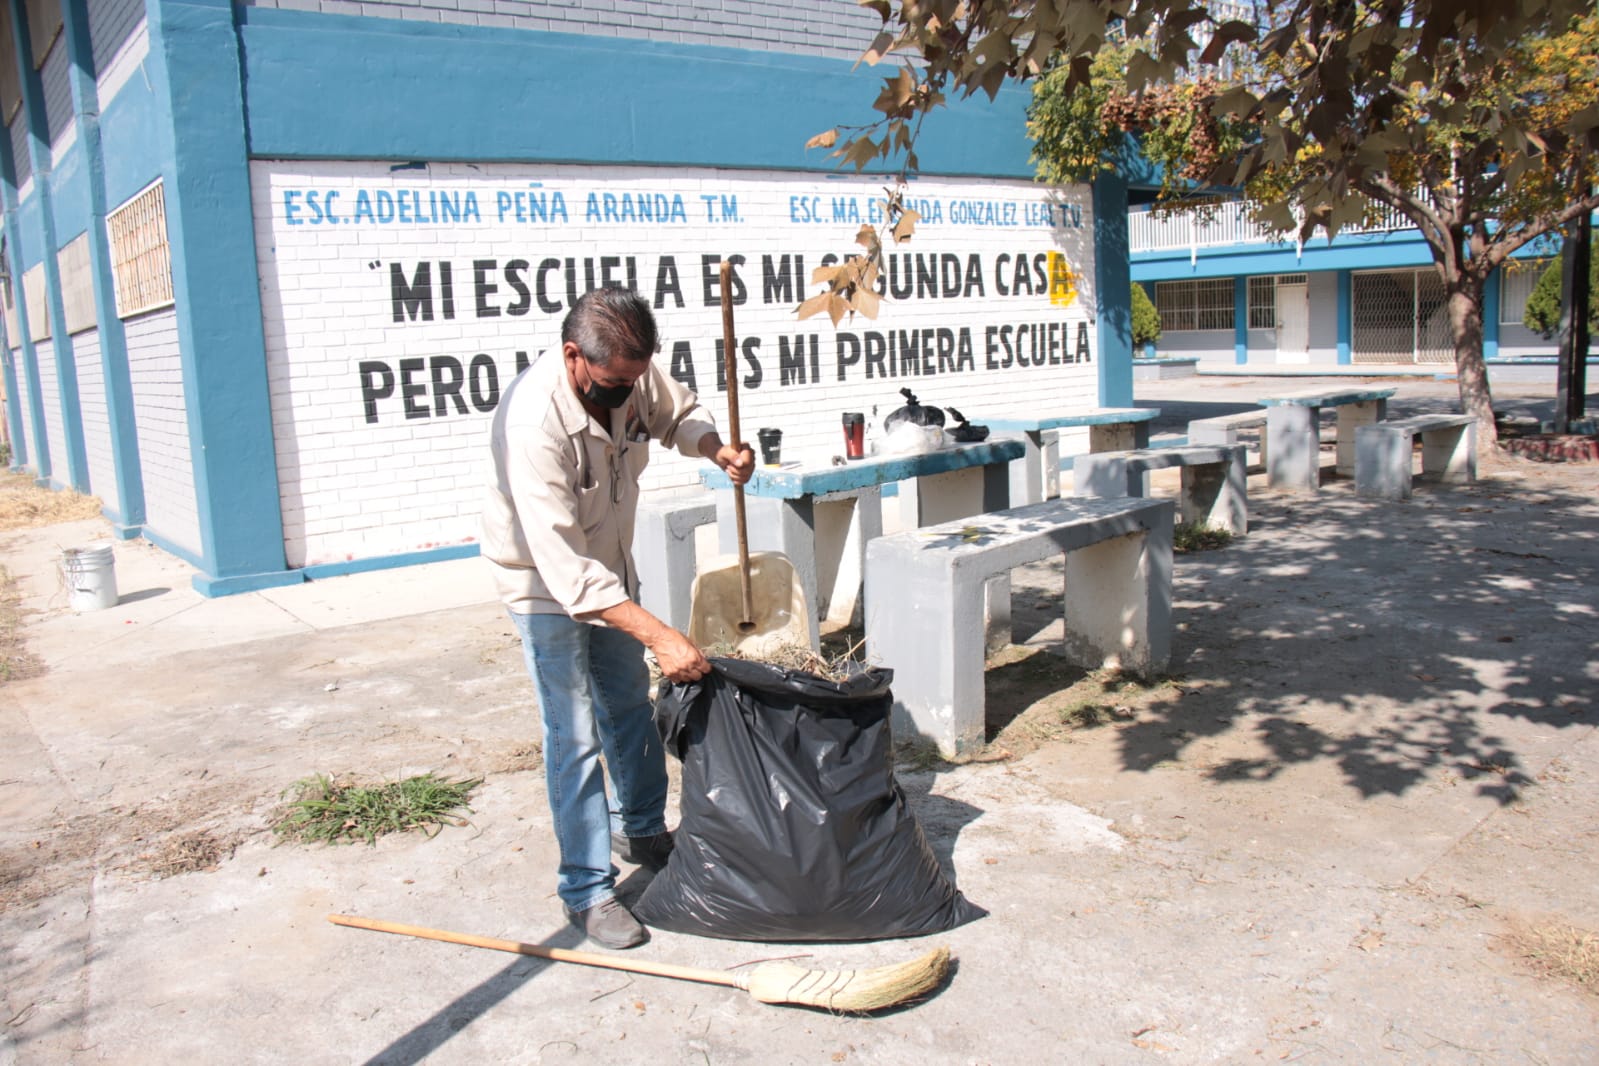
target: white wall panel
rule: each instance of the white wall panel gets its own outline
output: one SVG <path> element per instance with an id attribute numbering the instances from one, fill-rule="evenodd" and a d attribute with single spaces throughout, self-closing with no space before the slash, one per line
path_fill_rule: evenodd
<path id="1" fill-rule="evenodd" d="M 77 369 L 80 405 L 90 481 L 90 491 L 99 498 L 104 506 L 118 514 L 122 511 L 118 496 L 99 333 L 96 328 L 72 336 Z"/>
<path id="2" fill-rule="evenodd" d="M 1089 190 L 1054 190 L 1029 182 L 945 179 L 916 181 L 912 198 L 923 216 L 914 240 L 896 250 L 889 274 L 906 298 L 884 302 L 878 321 L 794 317 L 823 258 L 854 250 L 853 238 L 882 197 L 881 180 L 702 169 L 447 164 L 396 169 L 385 163 L 256 161 L 251 166 L 264 322 L 287 554 L 294 566 L 418 550 L 476 540 L 485 432 L 495 402 L 523 360 L 557 348 L 561 321 L 575 296 L 606 280 L 634 286 L 654 302 L 663 334 L 662 364 L 695 385 L 725 427 L 717 348 L 722 333 L 716 267 L 727 256 L 739 275 L 736 325 L 745 359 L 740 398 L 746 437 L 767 424 L 785 430 L 784 456 L 826 458 L 841 451 L 840 414 L 859 409 L 878 421 L 904 402 L 898 389 L 909 385 L 925 403 L 958 406 L 970 419 L 1091 409 L 1099 397 Z M 699 463 L 655 449 L 645 487 L 660 490 L 697 484 Z M 1075 274 L 1075 291 L 1048 292 L 1051 255 Z M 889 348 L 914 347 L 915 356 L 888 361 Z"/>
<path id="3" fill-rule="evenodd" d="M 64 429 L 59 382 L 59 373 L 53 344 L 47 341 L 36 346 L 39 380 L 46 433 L 51 459 L 51 480 L 58 485 L 69 486 L 71 478 L 68 463 L 68 454 Z"/>
<path id="4" fill-rule="evenodd" d="M 171 308 L 126 320 L 124 324 L 146 505 L 147 524 L 154 533 L 197 554 L 202 551 L 175 310 Z"/>

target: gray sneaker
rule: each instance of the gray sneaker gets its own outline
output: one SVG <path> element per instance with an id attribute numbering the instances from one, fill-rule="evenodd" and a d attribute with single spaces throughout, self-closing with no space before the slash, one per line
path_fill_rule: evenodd
<path id="1" fill-rule="evenodd" d="M 672 834 L 668 831 L 645 837 L 629 837 L 613 832 L 611 836 L 613 852 L 624 861 L 657 873 L 666 866 L 674 846 Z"/>
<path id="2" fill-rule="evenodd" d="M 566 910 L 569 922 L 598 944 L 613 949 L 627 949 L 643 944 L 648 938 L 647 931 L 618 899 L 612 897 L 581 911 Z"/>

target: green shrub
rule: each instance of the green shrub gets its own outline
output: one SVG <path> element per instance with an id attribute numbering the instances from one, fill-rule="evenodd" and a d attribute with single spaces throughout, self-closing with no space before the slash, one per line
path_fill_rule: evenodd
<path id="1" fill-rule="evenodd" d="M 1158 340 L 1161 335 L 1161 329 L 1159 313 L 1145 291 L 1142 285 L 1135 283 L 1131 286 L 1131 310 L 1133 343 L 1136 349 Z"/>
<path id="2" fill-rule="evenodd" d="M 1557 256 L 1540 276 L 1526 304 L 1523 314 L 1523 325 L 1547 339 L 1554 338 L 1558 329 L 1561 309 L 1561 259 Z M 1599 255 L 1590 254 L 1589 322 L 1591 332 L 1599 319 Z"/>

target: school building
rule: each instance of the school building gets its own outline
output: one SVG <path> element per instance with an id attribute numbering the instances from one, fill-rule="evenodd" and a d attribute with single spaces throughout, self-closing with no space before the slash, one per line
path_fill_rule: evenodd
<path id="1" fill-rule="evenodd" d="M 1136 207 L 1129 216 L 1131 277 L 1145 287 L 1161 317 L 1162 335 L 1156 347 L 1163 358 L 1198 358 L 1200 368 L 1228 365 L 1414 365 L 1453 370 L 1454 353 L 1444 289 L 1426 243 L 1410 221 L 1392 211 L 1374 222 L 1304 242 L 1273 237 L 1248 219 L 1241 203 L 1163 213 Z M 1536 242 L 1488 279 L 1484 309 L 1484 353 L 1486 360 L 1554 359 L 1559 344 L 1524 327 L 1521 312 L 1557 241 L 1541 251 Z"/>
<path id="2" fill-rule="evenodd" d="M 831 126 L 869 124 L 885 70 L 855 64 L 881 23 L 853 1 L 404 0 L 0 0 L 0 194 L 3 198 L 4 385 L 11 465 L 48 485 L 96 494 L 119 536 L 146 538 L 194 565 L 198 589 L 213 596 L 330 575 L 475 553 L 487 418 L 517 370 L 557 346 L 561 319 L 574 300 L 597 284 L 626 283 L 653 301 L 665 341 L 659 358 L 723 417 L 719 263 L 733 262 L 743 425 L 782 427 L 785 457 L 840 450 L 842 410 L 888 414 L 910 386 L 926 404 L 956 404 L 970 420 L 1132 403 L 1125 185 L 1115 178 L 1063 189 L 1033 183 L 1024 124 L 1025 88 L 954 103 L 927 121 L 908 201 L 920 216 L 914 239 L 889 251 L 878 318 L 796 318 L 817 269 L 852 251 L 858 228 L 881 221 L 886 176 L 845 172 L 806 140 Z M 696 465 L 658 450 L 645 476 L 651 492 L 697 486 Z"/>

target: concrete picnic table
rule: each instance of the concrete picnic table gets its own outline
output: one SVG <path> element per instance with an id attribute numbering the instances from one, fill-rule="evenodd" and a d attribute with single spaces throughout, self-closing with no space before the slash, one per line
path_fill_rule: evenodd
<path id="1" fill-rule="evenodd" d="M 1268 487 L 1287 492 L 1316 493 L 1319 489 L 1319 414 L 1322 407 L 1335 407 L 1337 411 L 1336 471 L 1350 477 L 1354 473 L 1356 428 L 1383 420 L 1386 412 L 1386 400 L 1396 392 L 1395 388 L 1349 387 L 1305 390 L 1262 397 L 1257 402 L 1267 408 L 1266 449 Z"/>
<path id="2" fill-rule="evenodd" d="M 1018 436 L 1025 446 L 1023 462 L 1012 467 L 1011 497 L 1013 504 L 1020 505 L 1060 497 L 1059 472 L 1060 461 L 1057 430 L 1088 427 L 1090 453 L 1148 448 L 1150 422 L 1160 414 L 1157 408 L 1096 408 L 1084 412 L 1027 418 L 977 419 L 994 433 Z"/>
<path id="3" fill-rule="evenodd" d="M 778 467 L 759 467 L 745 488 L 749 548 L 753 551 L 777 551 L 787 556 L 800 577 L 811 610 L 809 622 L 812 648 L 819 648 L 819 618 L 851 619 L 859 606 L 867 541 L 882 535 L 881 486 L 899 481 L 903 523 L 917 528 L 988 511 L 1002 510 L 1010 506 L 1010 465 L 1025 452 L 1022 442 L 1005 440 L 954 445 L 922 453 L 877 455 L 839 465 L 820 463 L 786 463 Z M 701 482 L 716 491 L 719 546 L 724 553 L 737 552 L 737 538 L 730 480 L 720 469 L 701 470 Z"/>

